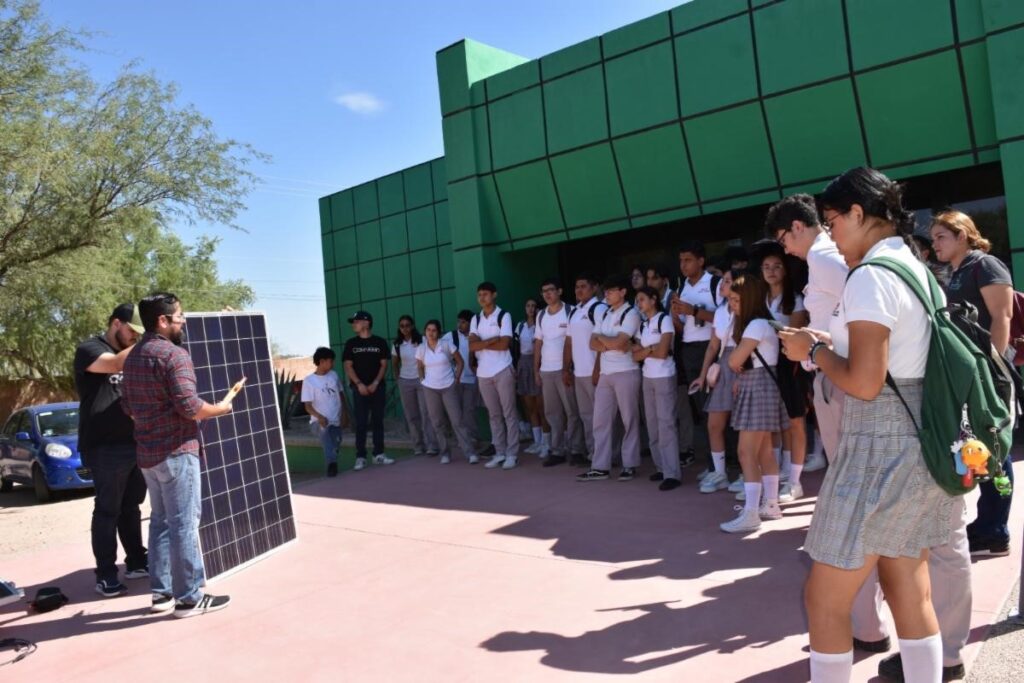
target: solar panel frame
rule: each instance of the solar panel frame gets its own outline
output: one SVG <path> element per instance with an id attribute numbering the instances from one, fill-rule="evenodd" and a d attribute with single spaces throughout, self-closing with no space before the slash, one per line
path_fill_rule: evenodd
<path id="1" fill-rule="evenodd" d="M 199 536 L 208 581 L 225 577 L 250 565 L 298 540 L 291 498 L 292 488 L 288 469 L 265 315 L 259 312 L 186 313 L 184 346 L 194 361 L 199 397 L 210 403 L 217 403 L 243 375 L 247 378 L 246 385 L 234 400 L 232 413 L 200 423 L 200 438 L 204 454 L 202 461 L 202 508 Z"/>

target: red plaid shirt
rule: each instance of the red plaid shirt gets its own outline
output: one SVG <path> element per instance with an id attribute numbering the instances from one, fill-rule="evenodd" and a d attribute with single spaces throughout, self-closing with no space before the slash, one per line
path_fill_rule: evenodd
<path id="1" fill-rule="evenodd" d="M 127 356 L 123 371 L 121 403 L 126 413 L 134 418 L 138 465 L 143 468 L 153 467 L 165 461 L 169 457 L 185 454 L 199 455 L 198 424 L 194 418 L 203 404 L 197 393 L 194 367 L 188 352 L 156 333 L 146 333 Z"/>

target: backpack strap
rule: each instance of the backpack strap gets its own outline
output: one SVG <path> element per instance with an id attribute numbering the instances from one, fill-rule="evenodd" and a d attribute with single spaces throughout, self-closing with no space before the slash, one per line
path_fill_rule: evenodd
<path id="1" fill-rule="evenodd" d="M 910 289 L 922 304 L 929 317 L 933 317 L 938 312 L 938 304 L 941 300 L 941 290 L 934 276 L 929 269 L 925 269 L 929 284 L 930 293 L 927 293 L 914 272 L 905 263 L 890 257 L 877 257 L 864 262 L 850 271 L 847 277 L 847 282 L 856 270 L 869 265 L 881 267 L 897 275 Z"/>
<path id="2" fill-rule="evenodd" d="M 536 325 L 539 327 L 544 316 L 546 311 L 546 306 L 541 308 L 537 315 L 536 321 Z"/>
<path id="3" fill-rule="evenodd" d="M 722 278 L 719 276 L 713 275 L 711 280 L 710 287 L 710 291 L 713 303 L 716 309 L 719 305 L 718 296 L 718 291 L 720 283 Z"/>
<path id="4" fill-rule="evenodd" d="M 516 326 L 513 333 L 513 340 L 519 340 L 522 331 L 525 325 L 525 321 L 520 321 Z"/>
<path id="5" fill-rule="evenodd" d="M 600 302 L 596 302 L 588 309 L 588 317 L 592 325 L 596 325 L 596 310 Z"/>
<path id="6" fill-rule="evenodd" d="M 627 303 L 619 319 L 618 324 L 621 327 L 627 314 L 633 309 L 633 305 Z"/>
<path id="7" fill-rule="evenodd" d="M 499 313 L 498 320 L 499 332 L 505 316 L 508 315 L 508 311 L 503 310 Z"/>
<path id="8" fill-rule="evenodd" d="M 779 379 L 776 373 L 772 371 L 770 367 L 760 353 L 755 345 L 754 353 L 763 367 L 767 371 L 781 393 L 782 389 Z"/>

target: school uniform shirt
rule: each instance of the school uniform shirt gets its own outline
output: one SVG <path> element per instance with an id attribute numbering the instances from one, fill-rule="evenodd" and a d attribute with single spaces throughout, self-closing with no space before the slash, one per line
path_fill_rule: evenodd
<path id="1" fill-rule="evenodd" d="M 777 334 L 766 319 L 757 318 L 751 321 L 745 329 L 742 336 L 744 340 L 749 339 L 755 340 L 759 343 L 756 348 L 764 360 L 764 365 L 756 354 L 752 353 L 751 358 L 754 367 L 774 367 L 778 364 L 779 352 L 779 344 Z"/>
<path id="2" fill-rule="evenodd" d="M 568 306 L 562 302 L 560 310 L 552 314 L 548 309 L 543 309 L 543 315 L 538 314 L 538 322 L 536 326 L 535 339 L 542 342 L 540 362 L 540 371 L 544 372 L 559 371 L 563 369 L 563 355 L 565 340 L 568 330 Z"/>
<path id="3" fill-rule="evenodd" d="M 574 377 L 591 377 L 596 361 L 597 353 L 589 348 L 591 334 L 596 330 L 596 325 L 602 318 L 607 306 L 593 298 L 591 300 L 576 307 L 569 319 L 567 336 L 571 338 Z M 591 309 L 595 309 L 593 317 L 590 315 Z M 594 318 L 595 323 L 591 323 L 590 317 Z"/>
<path id="4" fill-rule="evenodd" d="M 798 294 L 794 295 L 795 301 L 792 313 L 786 314 L 781 311 L 783 294 L 781 294 L 773 299 L 769 296 L 767 302 L 768 308 L 775 320 L 786 326 L 790 326 L 790 322 L 793 314 L 805 311 L 803 297 Z"/>
<path id="5" fill-rule="evenodd" d="M 622 332 L 632 338 L 636 337 L 640 326 L 640 318 L 637 310 L 624 303 L 617 309 L 607 309 L 601 319 L 596 331 L 603 336 L 615 337 Z M 624 351 L 606 350 L 601 352 L 600 374 L 607 375 L 634 370 L 638 369 L 630 351 Z"/>
<path id="6" fill-rule="evenodd" d="M 664 333 L 674 334 L 674 328 L 670 314 L 656 313 L 653 318 L 642 323 L 639 335 L 639 341 L 642 347 L 656 347 L 661 341 Z M 651 357 L 645 358 L 643 362 L 643 377 L 653 379 L 657 378 L 674 377 L 676 373 L 676 366 L 673 358 L 669 356 L 663 359 Z"/>
<path id="7" fill-rule="evenodd" d="M 712 292 L 712 280 L 714 276 L 706 271 L 696 284 L 691 284 L 688 279 L 684 279 L 679 298 L 686 303 L 703 307 L 704 310 L 713 311 L 717 309 L 717 292 Z M 701 326 L 694 316 L 679 315 L 684 325 L 682 343 L 703 342 L 709 342 L 712 334 L 712 326 L 705 321 Z"/>
<path id="8" fill-rule="evenodd" d="M 498 337 L 513 337 L 511 316 L 507 314 L 502 316 L 502 309 L 496 305 L 490 316 L 485 316 L 482 311 L 473 317 L 470 324 L 470 335 L 476 335 L 480 340 L 485 341 Z M 477 368 L 476 373 L 479 378 L 491 378 L 513 364 L 510 350 L 501 351 L 486 349 L 476 352 Z"/>
<path id="9" fill-rule="evenodd" d="M 392 351 L 392 356 L 400 359 L 399 379 L 419 379 L 418 368 L 416 362 L 418 345 L 414 345 L 411 341 L 403 341 L 397 348 L 393 346 Z"/>
<path id="10" fill-rule="evenodd" d="M 849 359 L 849 323 L 859 321 L 875 322 L 890 329 L 887 369 L 894 379 L 916 379 L 924 376 L 930 341 L 930 322 L 923 306 L 912 291 L 896 274 L 882 268 L 868 265 L 857 269 L 851 276 L 831 325 L 831 333 L 835 352 Z M 872 247 L 864 257 L 864 261 L 883 256 L 896 259 L 910 267 L 927 291 L 928 284 L 926 266 L 917 259 L 900 237 L 893 237 L 881 241 Z M 940 306 L 945 306 L 945 294 Z"/>
<path id="11" fill-rule="evenodd" d="M 463 365 L 463 371 L 460 380 L 460 384 L 476 384 L 477 380 L 475 374 L 470 366 L 470 356 L 468 336 L 456 331 L 458 347 L 457 349 L 464 362 Z"/>
<path id="12" fill-rule="evenodd" d="M 1008 268 L 998 258 L 977 250 L 971 250 L 964 258 L 959 267 L 951 275 L 946 289 L 950 303 L 970 302 L 978 309 L 978 325 L 986 330 L 991 330 L 992 318 L 981 292 L 982 288 L 993 284 L 1013 286 Z"/>
<path id="13" fill-rule="evenodd" d="M 341 410 L 341 383 L 337 374 L 332 370 L 321 376 L 315 372 L 304 378 L 301 391 L 301 401 L 305 403 L 309 402 L 318 413 L 327 418 L 330 425 L 340 426 Z M 318 422 L 316 417 L 310 415 L 310 423 Z"/>
<path id="14" fill-rule="evenodd" d="M 449 388 L 455 381 L 453 358 L 456 350 L 449 337 L 445 336 L 438 341 L 434 349 L 430 349 L 426 339 L 418 346 L 416 353 L 416 359 L 424 364 L 424 376 L 422 380 L 422 385 L 428 388 L 439 390 Z"/>
<path id="15" fill-rule="evenodd" d="M 528 355 L 532 357 L 533 351 L 533 345 L 535 337 L 536 325 L 530 326 L 524 321 L 517 326 L 518 339 L 520 351 L 520 355 L 524 356 Z"/>
<path id="16" fill-rule="evenodd" d="M 834 243 L 823 230 L 816 238 L 807 255 L 808 273 L 808 282 L 804 290 L 804 306 L 809 315 L 809 328 L 828 332 L 832 316 L 845 290 L 848 266 Z"/>
<path id="17" fill-rule="evenodd" d="M 720 341 L 723 347 L 727 348 L 735 346 L 735 342 L 733 338 L 732 331 L 733 315 L 729 309 L 728 304 L 724 304 L 715 311 L 715 316 L 712 325 L 715 335 Z"/>
<path id="18" fill-rule="evenodd" d="M 362 384 L 368 386 L 373 383 L 380 371 L 381 361 L 386 361 L 389 357 L 387 349 L 388 343 L 380 337 L 372 335 L 370 337 L 364 338 L 358 336 L 352 337 L 346 341 L 343 353 L 343 362 L 352 361 L 354 373 Z"/>

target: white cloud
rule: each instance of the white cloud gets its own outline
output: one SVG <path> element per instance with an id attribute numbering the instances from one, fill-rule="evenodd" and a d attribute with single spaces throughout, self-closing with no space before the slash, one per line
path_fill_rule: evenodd
<path id="1" fill-rule="evenodd" d="M 353 112 L 358 114 L 369 115 L 374 114 L 380 111 L 384 108 L 384 102 L 370 92 L 352 92 L 344 93 L 335 97 L 334 101 L 338 104 Z"/>

